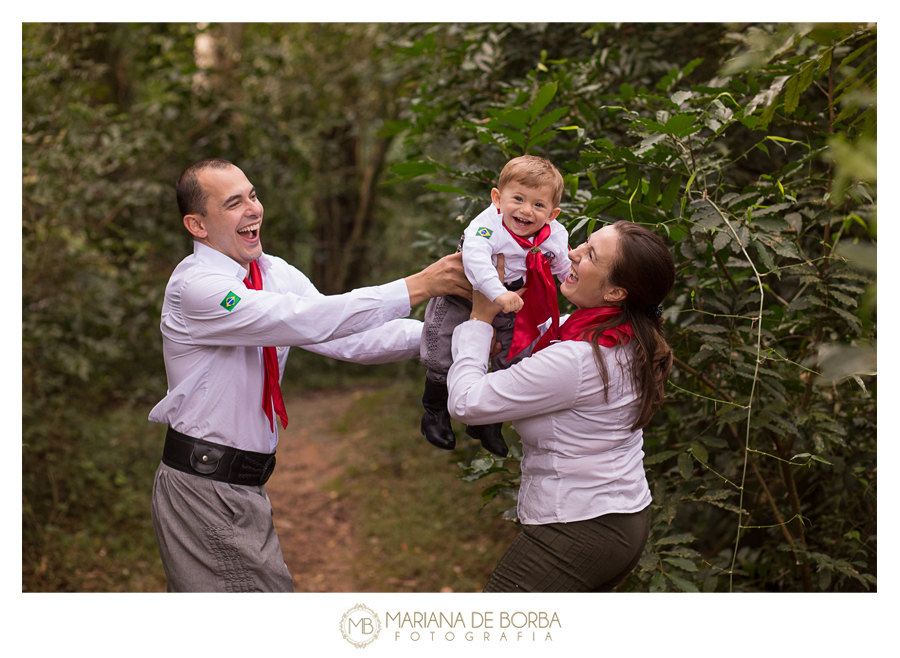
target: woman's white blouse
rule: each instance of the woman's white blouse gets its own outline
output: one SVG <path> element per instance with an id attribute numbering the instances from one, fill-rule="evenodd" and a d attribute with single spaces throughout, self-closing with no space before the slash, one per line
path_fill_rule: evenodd
<path id="1" fill-rule="evenodd" d="M 480 321 L 468 321 L 455 328 L 452 346 L 454 362 L 448 374 L 450 416 L 468 424 L 483 424 L 511 420 L 522 440 L 524 456 L 521 465 L 522 479 L 518 500 L 518 516 L 524 525 L 580 521 L 611 513 L 634 513 L 650 505 L 651 497 L 643 466 L 642 431 L 631 429 L 640 404 L 627 375 L 632 353 L 630 345 L 601 349 L 609 376 L 609 399 L 604 398 L 604 386 L 589 343 L 578 341 L 557 342 L 506 370 L 486 372 L 494 328 Z"/>

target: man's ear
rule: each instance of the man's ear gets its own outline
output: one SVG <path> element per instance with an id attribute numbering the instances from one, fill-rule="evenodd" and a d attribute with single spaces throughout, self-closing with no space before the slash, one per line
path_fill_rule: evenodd
<path id="1" fill-rule="evenodd" d="M 500 200 L 500 191 L 496 188 L 492 188 L 491 193 L 491 198 L 493 203 L 499 210 Z"/>
<path id="2" fill-rule="evenodd" d="M 205 239 L 207 236 L 207 231 L 205 227 L 205 217 L 198 214 L 190 214 L 183 217 L 183 222 L 186 229 L 195 237 L 201 239 Z"/>

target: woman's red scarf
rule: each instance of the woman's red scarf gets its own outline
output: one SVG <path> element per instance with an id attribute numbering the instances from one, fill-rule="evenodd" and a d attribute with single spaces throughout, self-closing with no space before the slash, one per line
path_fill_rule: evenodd
<path id="1" fill-rule="evenodd" d="M 618 306 L 603 306 L 594 308 L 580 309 L 571 314 L 565 322 L 555 331 L 551 328 L 543 334 L 534 347 L 532 354 L 536 353 L 550 344 L 554 340 L 570 340 L 581 341 L 586 340 L 584 333 L 622 312 L 622 308 Z M 599 336 L 597 341 L 600 346 L 607 347 L 612 347 L 620 343 L 627 344 L 633 335 L 633 330 L 627 322 L 605 330 Z"/>

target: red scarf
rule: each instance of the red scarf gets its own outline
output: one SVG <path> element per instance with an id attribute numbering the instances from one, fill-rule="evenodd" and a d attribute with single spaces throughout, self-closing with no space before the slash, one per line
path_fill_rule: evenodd
<path id="1" fill-rule="evenodd" d="M 288 422 L 286 411 L 280 388 L 279 377 L 279 367 L 275 346 L 263 347 L 265 374 L 262 407 L 266 416 L 270 422 L 270 430 L 274 432 L 273 406 L 281 421 L 282 426 L 286 429 Z M 250 275 L 243 280 L 248 289 L 263 290 L 261 271 L 256 261 L 251 261 L 250 266 Z"/>
<path id="2" fill-rule="evenodd" d="M 586 340 L 585 334 L 591 329 L 619 314 L 623 310 L 618 306 L 604 306 L 578 310 L 571 314 L 568 318 L 555 333 L 551 333 L 552 328 L 545 332 L 534 348 L 533 354 L 548 346 L 552 340 L 569 340 L 582 341 Z M 612 347 L 620 343 L 627 344 L 633 335 L 633 330 L 627 322 L 620 325 L 604 330 L 598 338 L 598 345 L 605 347 Z"/>
<path id="3" fill-rule="evenodd" d="M 522 297 L 524 306 L 516 315 L 513 337 L 508 358 L 511 359 L 532 343 L 539 334 L 538 326 L 550 317 L 552 321 L 551 330 L 558 334 L 559 328 L 559 311 L 556 288 L 548 260 L 538 248 L 552 233 L 549 223 L 544 225 L 535 236 L 532 242 L 515 234 L 503 223 L 504 228 L 522 248 L 528 250 L 526 265 L 525 291 Z"/>

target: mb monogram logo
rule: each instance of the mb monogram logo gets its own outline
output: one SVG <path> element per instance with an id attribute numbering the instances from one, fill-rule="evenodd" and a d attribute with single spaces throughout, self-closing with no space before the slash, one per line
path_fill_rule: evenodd
<path id="1" fill-rule="evenodd" d="M 340 628 L 343 638 L 358 648 L 363 648 L 375 640 L 381 630 L 381 621 L 376 613 L 363 604 L 357 604 L 343 615 L 340 624 Z"/>

